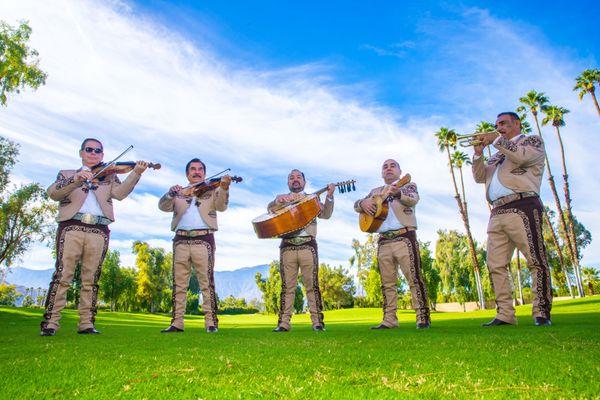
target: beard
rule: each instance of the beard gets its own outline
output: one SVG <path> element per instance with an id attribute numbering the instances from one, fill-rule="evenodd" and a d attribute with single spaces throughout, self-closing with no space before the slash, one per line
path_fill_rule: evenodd
<path id="1" fill-rule="evenodd" d="M 299 193 L 303 191 L 304 187 L 299 183 L 293 183 L 293 184 L 289 186 L 289 188 L 290 192 L 295 193 Z"/>

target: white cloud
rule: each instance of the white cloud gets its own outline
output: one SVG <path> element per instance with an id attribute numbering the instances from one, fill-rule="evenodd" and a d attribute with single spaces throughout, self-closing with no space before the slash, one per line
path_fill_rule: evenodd
<path id="1" fill-rule="evenodd" d="M 312 187 L 321 187 L 330 181 L 357 178 L 357 192 L 337 196 L 335 213 L 329 221 L 319 221 L 321 261 L 347 264 L 352 237 L 362 238 L 351 203 L 380 183 L 379 168 L 384 158 L 395 157 L 419 185 L 422 201 L 418 209 L 421 239 L 435 241 L 437 228 L 463 228 L 455 206 L 444 156 L 439 155 L 431 134 L 441 125 L 451 125 L 467 133 L 476 121 L 458 114 L 401 119 L 397 112 L 341 94 L 328 85 L 331 80 L 319 63 L 280 70 L 253 70 L 215 58 L 206 46 L 196 45 L 147 18 L 132 14 L 125 4 L 86 0 L 46 2 L 11 0 L 4 2 L 3 19 L 12 22 L 26 17 L 33 28 L 32 45 L 41 52 L 41 65 L 49 74 L 47 85 L 35 92 L 12 98 L 0 121 L 0 133 L 21 143 L 22 149 L 17 173 L 49 184 L 59 168 L 72 168 L 78 165 L 76 151 L 83 136 L 96 136 L 104 141 L 109 159 L 131 143 L 136 147 L 133 157 L 160 162 L 164 169 L 147 172 L 132 197 L 115 204 L 117 222 L 112 225 L 112 247 L 120 250 L 128 266 L 134 264 L 129 252 L 133 240 L 142 239 L 170 249 L 170 216 L 157 210 L 158 197 L 172 185 L 184 183 L 183 168 L 188 159 L 198 155 L 208 163 L 208 174 L 230 167 L 246 181 L 232 188 L 230 209 L 219 217 L 220 230 L 217 234 L 217 270 L 260 264 L 278 258 L 277 241 L 256 240 L 250 222 L 276 193 L 284 191 L 287 172 L 294 167 L 305 170 Z M 512 28 L 480 11 L 458 23 L 460 34 L 443 49 L 448 57 L 464 54 L 464 63 L 476 71 L 467 82 L 447 83 L 448 101 L 476 104 L 486 115 L 516 104 L 514 100 L 531 87 L 545 88 L 549 95 L 574 111 L 569 116 L 568 151 L 582 155 L 570 160 L 577 211 L 587 218 L 583 221 L 593 232 L 600 224 L 591 212 L 593 195 L 599 191 L 599 181 L 588 176 L 594 153 L 583 139 L 598 120 L 569 93 L 574 69 L 538 49 Z M 484 238 L 487 212 L 481 187 L 474 184 L 467 171 L 466 180 L 475 233 L 481 242 Z M 504 60 L 494 47 L 500 41 L 520 56 L 519 63 Z M 25 258 L 24 264 L 35 268 L 49 265 L 38 256 Z M 600 261 L 600 246 L 594 244 L 585 254 L 595 262 Z M 395 50 L 420 48 L 421 44 L 412 41 Z M 433 36 L 447 34 L 444 26 L 427 34 Z M 524 53 L 533 55 L 524 66 Z"/>

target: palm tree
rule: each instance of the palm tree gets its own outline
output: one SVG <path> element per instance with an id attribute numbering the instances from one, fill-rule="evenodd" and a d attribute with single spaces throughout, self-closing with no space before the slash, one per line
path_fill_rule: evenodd
<path id="1" fill-rule="evenodd" d="M 451 155 L 451 162 L 453 166 L 459 170 L 460 183 L 462 196 L 462 201 L 463 209 L 467 216 L 468 217 L 465 189 L 464 183 L 464 179 L 462 167 L 466 164 L 470 164 L 469 157 L 463 152 L 459 150 L 455 150 Z"/>
<path id="2" fill-rule="evenodd" d="M 521 122 L 521 132 L 524 134 L 531 134 L 532 130 L 531 124 L 526 120 L 527 114 L 523 113 L 519 115 L 519 118 Z M 517 114 L 521 108 L 520 106 L 518 109 L 517 107 Z"/>
<path id="3" fill-rule="evenodd" d="M 517 108 L 517 112 L 527 114 L 525 113 L 530 112 L 534 119 L 537 130 L 540 137 L 543 137 L 538 118 L 538 112 L 548 104 L 548 99 L 543 92 L 536 92 L 535 90 L 531 90 L 524 96 L 518 99 L 522 105 Z M 545 156 L 546 166 L 548 173 L 548 180 L 555 202 L 556 207 L 559 215 L 559 221 L 561 226 L 565 233 L 568 233 L 566 220 L 565 219 L 560 199 L 557 191 L 548 156 L 546 151 Z M 574 265 L 576 262 L 573 247 L 574 239 L 568 234 L 566 234 L 566 242 L 570 258 Z M 579 284 L 577 284 L 578 290 L 580 296 L 584 295 L 583 294 Z"/>
<path id="4" fill-rule="evenodd" d="M 455 197 L 465 228 L 469 244 L 469 248 L 472 260 L 480 308 L 485 310 L 485 300 L 481 280 L 481 276 L 474 241 L 471 233 L 465 201 L 461 201 L 461 197 L 456 180 L 452 158 L 449 147 L 456 148 L 457 138 L 457 133 L 452 129 L 441 127 L 439 131 L 435 134 L 440 152 L 446 152 L 448 159 L 448 163 L 455 192 Z M 463 196 L 464 194 L 464 185 L 463 187 Z"/>
<path id="5" fill-rule="evenodd" d="M 568 234 L 572 239 L 572 252 L 574 256 L 574 268 L 577 281 L 577 284 L 582 286 L 581 277 L 581 272 L 579 264 L 579 256 L 576 241 L 576 237 L 573 218 L 570 193 L 564 147 L 560 131 L 560 127 L 565 126 L 564 115 L 570 112 L 566 108 L 552 105 L 548 106 L 544 106 L 542 110 L 546 116 L 542 121 L 542 125 L 546 125 L 551 122 L 553 127 L 554 126 L 560 147 L 563 172 L 564 188 L 567 220 L 569 229 Z M 581 290 L 583 293 L 583 286 Z"/>
<path id="6" fill-rule="evenodd" d="M 567 280 L 568 288 L 570 294 L 574 299 L 574 296 L 569 274 L 567 273 L 567 269 L 565 265 L 561 246 L 559 245 L 558 236 L 553 226 L 550 222 L 546 209 L 544 209 L 544 223 L 549 227 L 551 234 L 553 242 L 557 250 L 560 269 L 564 272 Z M 521 130 L 523 134 L 531 134 L 532 130 L 530 123 L 526 119 L 527 115 L 528 114 L 524 113 L 519 115 L 521 122 Z M 517 110 L 518 113 L 521 108 L 520 106 Z"/>
<path id="7" fill-rule="evenodd" d="M 582 272 L 583 280 L 585 280 L 588 286 L 591 295 L 594 295 L 593 283 L 596 282 L 600 280 L 599 276 L 599 272 L 595 268 L 589 267 L 587 268 L 582 268 Z"/>
<path id="8" fill-rule="evenodd" d="M 598 84 L 600 85 L 600 69 L 587 69 L 582 72 L 576 79 L 576 84 L 573 89 L 574 91 L 579 90 L 579 98 L 581 102 L 585 94 L 589 93 L 593 100 L 597 111 L 600 116 L 600 107 L 597 99 L 595 93 L 595 85 Z"/>

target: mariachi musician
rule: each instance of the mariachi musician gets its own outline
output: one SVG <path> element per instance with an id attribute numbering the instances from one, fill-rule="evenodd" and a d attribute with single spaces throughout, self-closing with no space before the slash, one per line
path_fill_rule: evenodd
<path id="1" fill-rule="evenodd" d="M 130 173 L 122 183 L 115 173 L 109 174 L 106 168 L 102 167 L 106 175 L 99 177 L 101 173 L 92 172 L 101 165 L 104 154 L 102 142 L 93 138 L 87 138 L 82 142 L 79 153 L 83 166 L 74 170 L 61 170 L 58 174 L 56 181 L 46 190 L 50 198 L 59 202 L 58 227 L 56 235 L 56 264 L 45 302 L 44 318 L 41 324 L 41 336 L 54 336 L 59 327 L 60 313 L 66 303 L 66 295 L 72 281 L 77 264 L 81 261 L 81 289 L 78 309 L 79 313 L 78 334 L 99 334 L 94 325 L 97 310 L 98 282 L 100 278 L 102 264 L 108 248 L 109 240 L 109 224 L 114 222 L 113 199 L 122 200 L 130 194 L 148 166 L 147 162 L 128 163 Z M 93 179 L 96 174 L 98 179 Z"/>
<path id="2" fill-rule="evenodd" d="M 416 235 L 417 224 L 415 213 L 415 207 L 419 200 L 417 185 L 413 182 L 400 186 L 395 185 L 400 180 L 401 170 L 398 162 L 392 159 L 388 159 L 382 164 L 381 173 L 385 185 L 374 189 L 363 199 L 357 201 L 354 206 L 356 212 L 374 215 L 378 209 L 374 197 L 385 192 L 390 211 L 377 231 L 379 235 L 377 255 L 382 284 L 383 303 L 383 321 L 370 329 L 388 329 L 398 327 L 397 308 L 397 291 L 398 265 L 407 280 L 411 292 L 412 304 L 416 311 L 416 323 L 417 329 L 426 329 L 430 327 L 430 312 L 421 267 L 420 253 Z"/>
<path id="3" fill-rule="evenodd" d="M 324 331 L 325 327 L 322 310 L 323 309 L 318 276 L 318 251 L 316 239 L 317 223 L 316 219 L 303 229 L 285 235 L 282 239 L 280 246 L 280 273 L 282 282 L 281 301 L 278 324 L 273 332 L 288 332 L 291 328 L 290 323 L 297 284 L 298 272 L 302 273 L 312 325 L 313 331 Z M 288 186 L 291 193 L 278 195 L 268 206 L 268 211 L 272 212 L 282 207 L 299 200 L 306 196 L 304 189 L 306 183 L 304 173 L 294 168 L 288 175 Z M 333 213 L 334 203 L 333 193 L 336 186 L 329 183 L 325 201 L 322 205 L 318 218 L 329 219 Z"/>
<path id="4" fill-rule="evenodd" d="M 167 333 L 184 332 L 184 315 L 186 308 L 186 298 L 192 266 L 195 268 L 196 274 L 202 293 L 202 307 L 206 332 L 213 333 L 218 332 L 217 303 L 214 278 L 215 247 L 214 232 L 218 230 L 217 219 L 217 211 L 223 212 L 228 208 L 229 194 L 229 188 L 232 178 L 228 175 L 216 178 L 207 183 L 205 179 L 206 166 L 200 159 L 194 158 L 187 163 L 185 170 L 190 185 L 184 188 L 179 185 L 172 186 L 167 193 L 160 198 L 158 206 L 161 211 L 173 213 L 171 228 L 175 233 L 173 241 L 173 303 L 172 318 L 170 326 L 160 332 Z"/>
<path id="5" fill-rule="evenodd" d="M 536 326 L 551 326 L 550 314 L 552 303 L 552 293 L 550 273 L 542 231 L 542 221 L 544 210 L 539 195 L 545 160 L 544 143 L 539 135 L 526 135 L 521 133 L 521 122 L 519 116 L 512 112 L 503 112 L 497 116 L 496 131 L 477 135 L 476 139 L 471 142 L 474 146 L 472 170 L 475 181 L 486 185 L 486 197 L 492 208 L 487 231 L 487 264 L 496 298 L 497 314 L 495 318 L 483 326 L 493 326 L 517 323 L 511 295 L 512 285 L 509 269 L 510 263 L 515 247 L 525 256 L 532 278 L 533 307 L 532 312 Z M 498 151 L 486 162 L 483 156 L 483 148 L 490 145 L 494 146 Z"/>

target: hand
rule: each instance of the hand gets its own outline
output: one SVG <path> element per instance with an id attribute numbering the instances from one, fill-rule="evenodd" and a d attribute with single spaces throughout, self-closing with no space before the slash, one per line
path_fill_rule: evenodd
<path id="1" fill-rule="evenodd" d="M 327 185 L 327 197 L 333 198 L 333 195 L 336 187 L 335 184 L 331 183 Z"/>
<path id="2" fill-rule="evenodd" d="M 74 175 L 74 179 L 79 182 L 83 182 L 87 180 L 91 180 L 93 176 L 92 172 L 91 171 L 81 170 Z"/>
<path id="3" fill-rule="evenodd" d="M 231 182 L 231 177 L 228 175 L 224 175 L 221 179 L 220 183 L 220 187 L 224 190 L 228 190 L 229 187 Z"/>
<path id="4" fill-rule="evenodd" d="M 276 202 L 281 204 L 286 203 L 290 203 L 296 200 L 297 200 L 298 196 L 297 194 L 293 193 L 292 194 L 280 195 L 276 197 Z"/>
<path id="5" fill-rule="evenodd" d="M 144 161 L 137 161 L 133 171 L 140 175 L 144 174 L 143 173 L 147 168 L 148 167 L 148 163 Z"/>
<path id="6" fill-rule="evenodd" d="M 474 146 L 474 154 L 479 157 L 481 157 L 483 154 L 483 145 L 478 145 L 480 146 Z"/>
<path id="7" fill-rule="evenodd" d="M 489 132 L 479 136 L 479 138 L 482 142 L 482 146 L 485 147 L 489 145 L 495 141 L 498 136 L 499 135 L 495 132 Z"/>
<path id="8" fill-rule="evenodd" d="M 179 185 L 175 185 L 170 188 L 168 194 L 172 197 L 179 193 L 182 189 L 183 188 Z"/>
<path id="9" fill-rule="evenodd" d="M 393 197 L 399 197 L 401 193 L 400 189 L 401 188 L 395 185 L 391 185 L 389 188 L 389 195 Z"/>
<path id="10" fill-rule="evenodd" d="M 374 215 L 377 210 L 377 206 L 373 198 L 366 198 L 368 199 L 363 199 L 360 203 L 360 205 L 364 212 L 370 215 Z"/>

